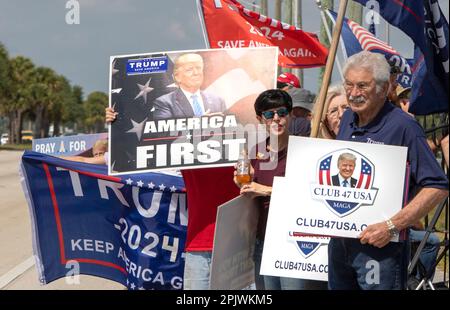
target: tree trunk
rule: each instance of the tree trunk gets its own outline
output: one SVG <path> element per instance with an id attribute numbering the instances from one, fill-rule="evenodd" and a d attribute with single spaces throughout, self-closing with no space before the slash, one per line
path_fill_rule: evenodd
<path id="1" fill-rule="evenodd" d="M 9 121 L 9 143 L 12 144 L 17 144 L 21 143 L 21 134 L 22 128 L 23 114 L 23 110 L 19 109 L 8 113 Z"/>
<path id="2" fill-rule="evenodd" d="M 95 124 L 95 129 L 94 127 L 95 133 L 99 133 L 103 131 L 104 127 L 104 122 L 100 121 L 97 121 Z"/>
<path id="3" fill-rule="evenodd" d="M 60 122 L 61 124 L 60 118 L 57 118 L 53 123 L 54 128 L 53 129 L 53 136 L 57 137 L 58 136 L 60 135 Z"/>
<path id="4" fill-rule="evenodd" d="M 42 138 L 46 138 L 50 135 L 48 135 L 50 124 L 48 112 L 47 108 L 46 110 L 45 108 L 43 113 L 42 120 L 41 137 Z"/>
<path id="5" fill-rule="evenodd" d="M 35 116 L 36 114 L 35 125 L 34 133 L 35 137 L 33 138 L 43 138 L 43 120 L 45 107 L 42 105 L 38 105 L 35 109 Z"/>
<path id="6" fill-rule="evenodd" d="M 15 124 L 16 120 L 15 117 L 14 112 L 10 112 L 8 113 L 9 123 L 8 129 L 9 133 L 9 139 L 8 143 L 11 144 L 16 144 L 17 142 L 15 127 L 16 127 Z"/>

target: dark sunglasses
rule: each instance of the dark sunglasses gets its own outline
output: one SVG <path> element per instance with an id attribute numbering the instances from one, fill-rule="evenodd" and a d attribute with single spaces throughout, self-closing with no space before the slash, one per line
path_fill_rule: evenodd
<path id="1" fill-rule="evenodd" d="M 280 117 L 284 117 L 288 115 L 289 113 L 287 108 L 285 107 L 281 107 L 283 108 L 278 109 L 275 111 L 266 111 L 262 112 L 263 117 L 268 120 L 271 119 L 273 119 L 275 115 L 275 113 Z"/>

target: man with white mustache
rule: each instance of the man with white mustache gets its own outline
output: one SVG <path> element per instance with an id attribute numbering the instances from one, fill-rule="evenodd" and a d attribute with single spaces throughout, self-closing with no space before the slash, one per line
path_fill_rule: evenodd
<path id="1" fill-rule="evenodd" d="M 425 133 L 415 119 L 394 106 L 387 98 L 389 87 L 390 68 L 384 56 L 380 54 L 364 51 L 350 57 L 344 67 L 344 87 L 350 108 L 343 114 L 337 139 L 358 142 L 404 146 L 408 147 L 407 161 L 410 171 L 407 205 L 403 209 L 386 221 L 371 224 L 360 234 L 359 239 L 343 238 L 332 238 L 328 246 L 329 262 L 328 285 L 330 289 L 406 289 L 408 255 L 406 237 L 403 231 L 417 222 L 448 196 L 448 181 L 427 144 Z M 391 238 L 400 233 L 400 242 L 390 242 Z"/>

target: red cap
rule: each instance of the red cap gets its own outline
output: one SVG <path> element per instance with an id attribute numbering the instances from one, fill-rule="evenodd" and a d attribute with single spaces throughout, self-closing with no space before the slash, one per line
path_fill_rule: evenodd
<path id="1" fill-rule="evenodd" d="M 278 82 L 285 83 L 292 85 L 293 87 L 300 88 L 300 83 L 298 78 L 294 75 L 288 72 L 287 72 L 280 74 L 277 79 Z"/>

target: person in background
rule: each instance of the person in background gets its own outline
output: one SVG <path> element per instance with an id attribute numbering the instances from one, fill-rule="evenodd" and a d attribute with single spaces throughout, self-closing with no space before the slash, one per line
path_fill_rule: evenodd
<path id="1" fill-rule="evenodd" d="M 100 140 L 97 140 L 93 146 L 92 149 L 92 156 L 90 157 L 78 156 L 60 156 L 60 158 L 67 160 L 88 163 L 93 164 L 97 164 L 106 165 L 108 161 L 108 140 L 104 139 Z"/>
<path id="2" fill-rule="evenodd" d="M 411 88 L 409 87 L 405 88 L 400 85 L 397 85 L 396 90 L 396 95 L 395 99 L 396 99 L 393 103 L 399 107 L 405 112 L 410 114 L 409 111 Z"/>
<path id="3" fill-rule="evenodd" d="M 330 86 L 327 92 L 325 103 L 326 112 L 325 116 L 321 122 L 319 128 L 319 133 L 317 137 L 327 139 L 335 139 L 337 134 L 339 131 L 340 122 L 343 114 L 349 107 L 345 93 L 342 85 L 334 85 Z"/>
<path id="4" fill-rule="evenodd" d="M 253 171 L 253 179 L 251 183 L 241 184 L 237 181 L 236 174 L 236 170 L 234 174 L 234 181 L 240 189 L 240 193 L 254 199 L 259 209 L 259 217 L 257 228 L 254 257 L 255 265 L 255 278 L 262 277 L 259 273 L 261 262 L 268 214 L 274 176 L 284 176 L 285 172 L 289 134 L 288 130 L 289 120 L 289 115 L 292 110 L 292 100 L 289 94 L 283 90 L 275 89 L 265 91 L 258 96 L 254 104 L 257 120 L 265 126 L 269 137 L 262 149 L 257 149 L 251 152 L 253 154 L 258 154 L 257 158 L 251 160 L 251 164 L 250 171 Z M 291 290 L 314 289 L 326 289 L 326 283 L 321 281 L 316 281 L 292 278 L 268 276 L 262 276 L 265 289 L 270 290 Z M 262 288 L 257 285 L 257 290 Z M 270 168 L 266 167 L 271 163 Z"/>
<path id="5" fill-rule="evenodd" d="M 286 91 L 293 88 L 299 88 L 301 87 L 299 79 L 293 74 L 288 72 L 286 72 L 280 74 L 277 79 L 277 89 L 280 89 Z"/>
<path id="6" fill-rule="evenodd" d="M 315 96 L 308 90 L 301 88 L 292 88 L 287 91 L 291 97 L 293 106 L 291 119 L 289 123 L 289 131 L 291 135 L 300 136 L 310 136 L 311 128 L 311 112 L 313 108 Z"/>

